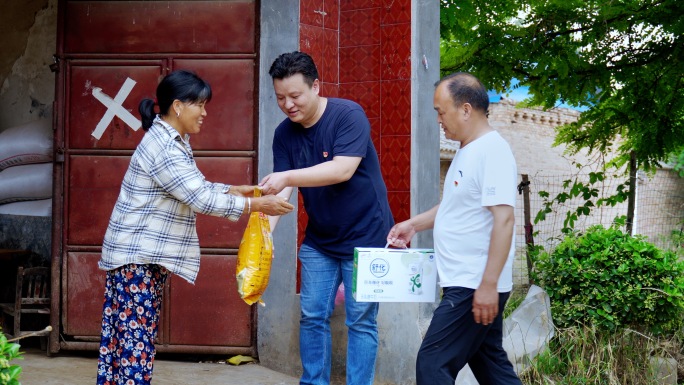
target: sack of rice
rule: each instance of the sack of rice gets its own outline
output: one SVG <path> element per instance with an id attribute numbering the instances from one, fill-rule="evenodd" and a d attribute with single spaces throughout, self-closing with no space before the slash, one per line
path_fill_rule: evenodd
<path id="1" fill-rule="evenodd" d="M 52 215 L 52 199 L 41 199 L 43 200 L 24 201 L 9 203 L 0 205 L 0 214 L 24 216 L 33 216 L 48 217 Z"/>
<path id="2" fill-rule="evenodd" d="M 0 132 L 0 171 L 12 166 L 39 163 L 51 162 L 53 155 L 53 133 L 51 120 L 47 119 L 42 119 L 13 127 Z"/>
<path id="3" fill-rule="evenodd" d="M 0 172 L 0 204 L 22 201 L 48 199 L 52 197 L 52 175 L 53 163 L 40 163 L 10 167 Z"/>

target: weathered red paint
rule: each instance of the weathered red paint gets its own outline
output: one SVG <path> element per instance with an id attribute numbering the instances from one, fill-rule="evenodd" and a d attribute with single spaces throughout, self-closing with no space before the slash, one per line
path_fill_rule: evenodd
<path id="1" fill-rule="evenodd" d="M 66 5 L 66 15 L 68 23 L 64 32 L 65 52 L 95 55 L 105 55 L 118 53 L 149 54 L 155 53 L 194 54 L 255 53 L 255 9 L 254 1 L 68 1 Z"/>
<path id="2" fill-rule="evenodd" d="M 55 186 L 53 218 L 53 314 L 53 335 L 51 349 L 97 349 L 99 338 L 105 273 L 97 268 L 102 240 L 131 155 L 144 134 L 142 129 L 134 130 L 118 117 L 114 117 L 99 140 L 91 134 L 108 109 L 91 94 L 96 87 L 113 99 L 128 78 L 137 82 L 121 105 L 138 118 L 137 105 L 143 97 L 153 97 L 160 77 L 176 69 L 193 70 L 212 85 L 213 99 L 207 106 L 208 114 L 200 134 L 191 138 L 195 160 L 208 180 L 236 184 L 256 183 L 256 69 L 257 9 L 255 1 L 64 1 L 59 4 L 58 73 L 55 109 Z M 235 224 L 225 219 L 199 215 L 197 228 L 202 252 L 200 273 L 194 286 L 175 276 L 167 284 L 157 347 L 160 351 L 223 354 L 256 354 L 255 309 L 246 305 L 238 296 L 235 281 L 235 256 L 246 222 L 243 218 Z"/>

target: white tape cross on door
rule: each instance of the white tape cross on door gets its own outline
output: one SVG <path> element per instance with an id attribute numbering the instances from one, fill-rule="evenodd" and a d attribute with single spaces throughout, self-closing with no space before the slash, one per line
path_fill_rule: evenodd
<path id="1" fill-rule="evenodd" d="M 137 131 L 141 126 L 141 122 L 122 106 L 122 104 L 130 93 L 136 83 L 133 79 L 127 78 L 123 85 L 117 94 L 113 99 L 104 93 L 103 93 L 101 88 L 95 86 L 92 91 L 92 95 L 105 106 L 107 107 L 107 111 L 102 118 L 92 133 L 92 136 L 99 140 L 104 132 L 115 116 L 117 116 L 134 130 Z"/>

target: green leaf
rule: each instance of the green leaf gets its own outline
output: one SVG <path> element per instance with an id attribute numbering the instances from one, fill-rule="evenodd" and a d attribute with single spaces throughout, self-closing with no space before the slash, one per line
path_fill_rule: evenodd
<path id="1" fill-rule="evenodd" d="M 22 369 L 21 367 L 17 365 L 14 365 L 10 367 L 8 372 L 11 378 L 17 378 L 22 371 Z"/>
<path id="2" fill-rule="evenodd" d="M 491 89 L 504 93 L 515 83 L 528 88 L 531 96 L 526 103 L 554 109 L 561 100 L 571 105 L 587 108 L 581 115 L 579 121 L 559 128 L 555 143 L 567 145 L 570 155 L 581 151 L 609 153 L 608 149 L 616 149 L 615 165 L 621 166 L 633 151 L 639 165 L 646 170 L 670 159 L 670 154 L 681 152 L 684 147 L 684 97 L 684 83 L 680 80 L 684 69 L 682 47 L 684 43 L 684 6 L 680 0 L 663 0 L 653 4 L 630 0 L 618 2 L 581 1 L 511 0 L 465 1 L 446 0 L 441 2 L 440 23 L 442 74 L 465 71 L 473 73 Z M 597 174 L 590 178 L 590 184 L 603 179 L 603 175 Z M 676 166 L 675 170 L 684 174 L 684 166 Z"/>

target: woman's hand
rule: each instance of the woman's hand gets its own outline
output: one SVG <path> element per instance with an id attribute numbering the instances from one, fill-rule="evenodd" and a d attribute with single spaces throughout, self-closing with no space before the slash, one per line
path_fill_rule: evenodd
<path id="1" fill-rule="evenodd" d="M 288 202 L 285 198 L 274 195 L 267 195 L 269 196 L 255 197 L 251 198 L 251 212 L 262 212 L 268 215 L 283 215 L 291 212 L 294 208 L 294 206 Z"/>
<path id="2" fill-rule="evenodd" d="M 252 197 L 254 194 L 254 189 L 259 187 L 252 185 L 231 185 L 228 194 L 245 197 Z"/>

